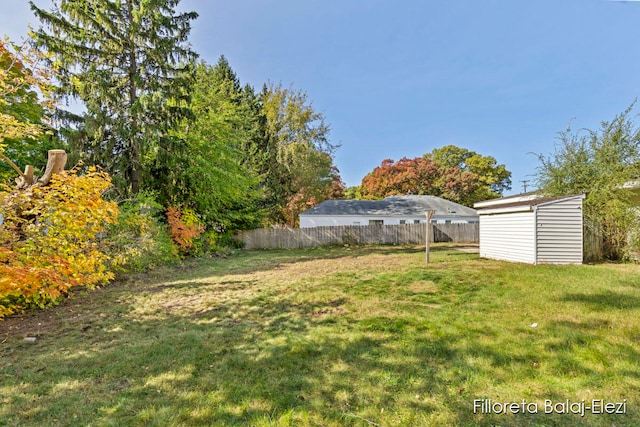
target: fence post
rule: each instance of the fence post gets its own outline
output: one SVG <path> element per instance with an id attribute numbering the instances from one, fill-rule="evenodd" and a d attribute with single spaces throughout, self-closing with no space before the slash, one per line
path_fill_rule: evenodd
<path id="1" fill-rule="evenodd" d="M 426 217 L 426 234 L 425 232 L 426 238 L 426 264 L 430 263 L 429 262 L 430 242 L 430 238 L 431 224 L 430 222 L 431 218 L 435 212 L 434 210 L 430 210 L 425 213 Z"/>

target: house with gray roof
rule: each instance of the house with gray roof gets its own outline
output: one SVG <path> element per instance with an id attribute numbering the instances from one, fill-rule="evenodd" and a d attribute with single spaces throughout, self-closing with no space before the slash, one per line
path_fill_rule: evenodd
<path id="1" fill-rule="evenodd" d="M 434 196 L 407 195 L 403 196 L 391 196 L 381 200 L 328 200 L 300 214 L 300 228 L 324 226 L 361 225 L 386 225 L 422 223 L 426 222 L 426 212 L 430 210 L 436 211 L 431 220 L 432 223 L 470 223 L 479 221 L 478 213 L 474 209 Z"/>

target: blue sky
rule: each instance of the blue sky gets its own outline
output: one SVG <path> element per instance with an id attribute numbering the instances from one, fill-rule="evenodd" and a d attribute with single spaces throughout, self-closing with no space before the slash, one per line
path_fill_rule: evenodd
<path id="1" fill-rule="evenodd" d="M 450 143 L 494 157 L 512 172 L 513 189 L 506 195 L 522 191 L 522 180 L 532 180 L 538 161 L 532 153 L 553 153 L 557 133 L 567 127 L 597 129 L 603 120 L 610 120 L 640 96 L 640 1 L 572 0 L 231 0 L 219 1 L 183 0 L 180 9 L 197 11 L 200 16 L 193 24 L 191 43 L 204 61 L 214 64 L 223 53 L 243 83 L 249 83 L 259 90 L 264 82 L 271 81 L 306 91 L 316 110 L 323 113 L 331 127 L 330 141 L 341 146 L 334 159 L 347 186 L 358 185 L 363 177 L 386 158 L 415 157 Z M 27 32 L 27 24 L 38 25 L 25 0 L 5 0 L 0 18 L 0 30 L 15 39 Z M 48 6 L 50 0 L 35 0 L 39 6 Z"/>

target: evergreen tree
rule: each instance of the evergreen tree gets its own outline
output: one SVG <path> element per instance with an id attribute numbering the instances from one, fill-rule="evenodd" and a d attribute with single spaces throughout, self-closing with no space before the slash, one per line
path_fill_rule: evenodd
<path id="1" fill-rule="evenodd" d="M 218 61 L 211 71 L 211 81 L 214 85 L 216 91 L 222 91 L 224 92 L 234 99 L 235 102 L 239 102 L 239 96 L 242 92 L 240 82 L 235 72 L 231 67 L 224 55 L 221 55 Z"/>
<path id="2" fill-rule="evenodd" d="M 196 56 L 186 43 L 190 28 L 190 21 L 197 17 L 197 13 L 175 13 L 180 0 L 54 0 L 54 10 L 46 11 L 30 3 L 32 10 L 45 26 L 35 33 L 36 43 L 51 53 L 60 71 L 60 95 L 81 99 L 87 110 L 75 139 L 90 163 L 96 163 L 106 167 L 124 192 L 136 194 L 143 186 L 144 169 L 157 162 L 158 156 L 180 148 L 180 142 L 169 137 L 172 126 L 189 114 L 186 104 L 192 62 Z"/>

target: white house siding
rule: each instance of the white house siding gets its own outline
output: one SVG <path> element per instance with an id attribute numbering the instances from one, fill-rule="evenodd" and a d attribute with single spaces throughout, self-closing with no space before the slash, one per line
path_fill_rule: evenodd
<path id="1" fill-rule="evenodd" d="M 536 217 L 537 263 L 565 264 L 581 264 L 583 259 L 583 232 L 582 209 L 582 198 L 576 197 L 538 206 Z"/>
<path id="2" fill-rule="evenodd" d="M 422 223 L 426 223 L 426 218 L 402 217 L 380 216 L 373 216 L 369 217 L 340 215 L 329 216 L 315 215 L 300 215 L 300 228 L 304 228 L 324 226 L 362 225 L 369 225 L 369 220 L 382 220 L 384 225 L 395 225 L 400 224 L 400 220 L 404 220 L 408 223 L 412 223 L 416 220 Z"/>
<path id="3" fill-rule="evenodd" d="M 340 216 L 304 215 L 300 215 L 300 228 L 305 228 L 323 226 L 359 225 L 368 225 L 368 222 L 363 224 L 363 218 L 356 216 Z"/>
<path id="4" fill-rule="evenodd" d="M 422 223 L 426 223 L 426 217 L 397 216 L 372 216 L 368 217 L 360 216 L 336 215 L 331 216 L 317 215 L 300 215 L 300 228 L 305 228 L 325 226 L 360 225 L 369 225 L 369 220 L 382 220 L 384 225 L 399 225 L 403 219 L 408 224 L 412 224 L 416 221 Z M 432 217 L 431 223 L 445 223 L 450 220 L 450 223 L 466 223 L 479 221 L 477 217 L 449 217 L 445 218 L 436 215 Z"/>
<path id="5" fill-rule="evenodd" d="M 534 264 L 536 260 L 535 255 L 535 217 L 533 212 L 517 212 L 508 214 L 480 215 L 480 229 L 479 233 L 480 247 L 480 256 L 486 258 L 528 263 Z"/>

